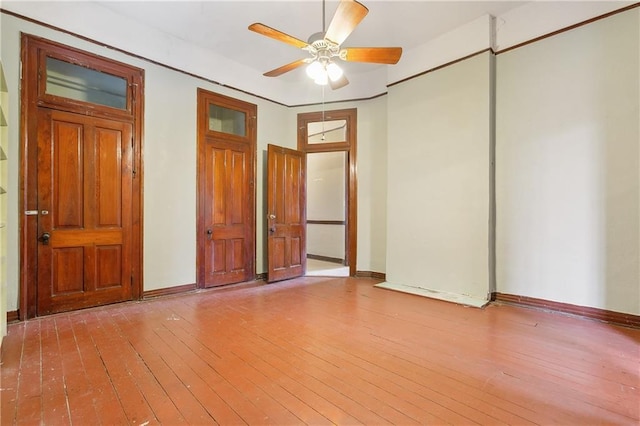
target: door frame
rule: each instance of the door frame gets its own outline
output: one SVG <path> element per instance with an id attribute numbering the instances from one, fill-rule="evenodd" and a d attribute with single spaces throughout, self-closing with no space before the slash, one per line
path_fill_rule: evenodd
<path id="1" fill-rule="evenodd" d="M 248 172 L 250 176 L 250 188 L 249 192 L 250 204 L 249 212 L 251 216 L 248 221 L 251 227 L 247 234 L 251 236 L 251 252 L 247 259 L 250 275 L 246 281 L 253 281 L 256 276 L 255 268 L 256 254 L 256 187 L 257 165 L 257 105 L 200 88 L 197 88 L 197 126 L 198 130 L 197 141 L 196 209 L 197 215 L 196 234 L 196 288 L 206 288 L 205 281 L 206 268 L 205 255 L 205 238 L 206 233 L 205 212 L 206 193 L 203 181 L 206 168 L 205 159 L 205 152 L 208 139 L 217 139 L 224 142 L 249 143 L 250 163 Z M 242 137 L 208 129 L 208 107 L 211 103 L 223 107 L 246 112 L 246 137 Z"/>
<path id="2" fill-rule="evenodd" d="M 347 175 L 346 202 L 347 210 L 346 214 L 347 222 L 346 226 L 347 230 L 345 242 L 345 257 L 348 263 L 350 276 L 356 276 L 357 272 L 357 164 L 356 160 L 357 148 L 357 108 L 305 113 L 299 113 L 297 117 L 298 138 L 297 143 L 297 149 L 305 153 L 315 153 L 343 151 L 347 153 Z M 345 120 L 347 125 L 346 141 L 341 142 L 314 144 L 309 144 L 307 135 L 308 123 L 326 121 L 328 120 Z"/>
<path id="3" fill-rule="evenodd" d="M 143 160 L 142 152 L 144 107 L 144 70 L 101 56 L 39 37 L 23 33 L 21 39 L 22 80 L 20 121 L 19 232 L 20 267 L 19 302 L 18 316 L 20 320 L 36 317 L 37 307 L 38 216 L 26 215 L 27 211 L 38 210 L 37 178 L 38 144 L 37 112 L 39 108 L 47 108 L 132 123 L 132 159 L 133 177 L 132 181 L 131 242 L 131 280 L 132 300 L 140 300 L 143 294 Z M 44 61 L 48 55 L 77 65 L 125 78 L 128 83 L 126 109 L 117 109 L 45 94 L 46 74 Z"/>

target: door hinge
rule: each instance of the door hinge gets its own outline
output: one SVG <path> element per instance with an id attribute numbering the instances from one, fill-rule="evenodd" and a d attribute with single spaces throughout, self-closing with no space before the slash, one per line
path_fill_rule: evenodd
<path id="1" fill-rule="evenodd" d="M 20 60 L 19 65 L 19 77 L 20 75 L 19 79 L 22 80 L 23 76 L 22 77 L 23 71 L 23 64 L 22 60 Z"/>

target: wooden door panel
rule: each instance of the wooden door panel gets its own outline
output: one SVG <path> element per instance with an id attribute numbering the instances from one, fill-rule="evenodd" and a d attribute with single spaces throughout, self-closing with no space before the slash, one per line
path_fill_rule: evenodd
<path id="1" fill-rule="evenodd" d="M 40 212 L 38 223 L 40 235 L 49 234 L 51 239 L 38 245 L 38 268 L 37 313 L 41 315 L 131 299 L 131 199 L 132 195 L 131 152 L 132 124 L 117 121 L 93 118 L 70 113 L 41 109 L 39 113 L 38 204 Z"/>
<path id="2" fill-rule="evenodd" d="M 285 263 L 286 239 L 283 237 L 269 236 L 269 244 L 268 248 L 269 252 L 269 270 L 280 270 L 285 268 Z"/>
<path id="3" fill-rule="evenodd" d="M 236 146 L 212 143 L 207 144 L 205 173 L 206 179 L 206 198 L 210 200 L 210 205 L 205 207 L 205 221 L 209 238 L 205 245 L 205 256 L 207 260 L 205 270 L 205 287 L 214 286 L 244 281 L 253 274 L 247 267 L 246 257 L 251 248 L 251 236 L 247 235 L 252 215 L 248 208 L 247 200 L 250 188 L 248 170 L 250 158 L 247 146 L 240 145 Z"/>
<path id="4" fill-rule="evenodd" d="M 96 289 L 103 289 L 120 286 L 122 281 L 121 270 L 122 272 L 122 247 L 119 245 L 96 246 Z"/>
<path id="5" fill-rule="evenodd" d="M 232 239 L 228 241 L 228 245 L 230 245 L 232 249 L 228 251 L 230 257 L 227 261 L 232 271 L 241 271 L 244 267 L 245 260 L 244 251 L 244 239 L 238 239 Z"/>
<path id="6" fill-rule="evenodd" d="M 71 247 L 69 248 L 64 248 L 53 251 L 53 261 L 51 266 L 52 272 L 52 284 L 53 282 L 52 296 L 54 297 L 72 293 L 78 293 L 84 291 L 84 251 L 83 247 Z"/>
<path id="7" fill-rule="evenodd" d="M 226 193 L 226 153 L 225 149 L 221 149 L 211 146 L 207 146 L 207 171 L 206 175 L 207 183 L 206 189 L 207 197 L 210 201 L 210 205 L 212 210 L 207 216 L 209 218 L 208 223 L 211 225 L 226 225 L 226 204 L 227 200 Z M 219 196 L 214 196 L 215 193 Z"/>
<path id="8" fill-rule="evenodd" d="M 285 219 L 284 223 L 290 226 L 300 226 L 302 223 L 302 212 L 304 209 L 300 202 L 301 194 L 301 188 L 304 184 L 302 181 L 304 177 L 302 173 L 302 163 L 305 157 L 289 154 L 285 156 L 286 160 L 286 171 L 285 182 L 286 188 L 284 192 L 285 212 Z"/>
<path id="9" fill-rule="evenodd" d="M 247 156 L 245 152 L 229 151 L 230 162 L 229 179 L 227 186 L 227 195 L 229 206 L 227 210 L 228 215 L 227 219 L 227 223 L 233 226 L 238 225 L 244 225 L 246 222 L 245 205 L 244 201 L 247 196 L 247 185 L 246 166 Z"/>
<path id="10" fill-rule="evenodd" d="M 291 255 L 290 256 L 291 266 L 301 266 L 302 264 L 301 254 L 302 250 L 301 243 L 301 238 L 297 237 L 292 237 L 290 240 L 291 247 L 290 250 Z"/>
<path id="11" fill-rule="evenodd" d="M 223 273 L 226 269 L 226 254 L 225 250 L 226 246 L 226 242 L 223 240 L 213 240 L 208 244 L 211 255 L 208 260 L 209 260 L 210 270 L 209 274 Z"/>
<path id="12" fill-rule="evenodd" d="M 303 153 L 298 151 L 272 145 L 268 145 L 267 173 L 268 177 L 267 188 L 268 234 L 268 281 L 272 282 L 301 276 L 305 273 L 306 263 L 305 225 L 306 219 L 306 161 Z"/>
<path id="13" fill-rule="evenodd" d="M 84 193 L 83 180 L 84 158 L 84 146 L 82 142 L 84 138 L 84 126 L 80 123 L 60 121 L 53 121 L 51 136 L 51 147 L 55 147 L 50 163 L 48 157 L 42 157 L 40 163 L 40 177 L 47 180 L 42 182 L 40 190 L 49 192 L 49 182 L 53 182 L 53 198 L 56 202 L 51 210 L 56 229 L 82 228 L 83 224 Z M 49 114 L 42 125 L 46 126 L 51 120 Z M 49 176 L 45 174 L 48 168 L 50 173 L 55 173 L 55 176 Z M 49 194 L 41 194 L 41 198 Z M 45 152 L 49 151 L 45 146 Z"/>
<path id="14" fill-rule="evenodd" d="M 97 215 L 96 222 L 96 227 L 118 227 L 122 225 L 122 199 L 123 195 L 122 180 L 123 167 L 122 166 L 122 133 L 116 129 L 95 128 L 96 145 L 95 166 L 96 173 L 95 175 L 96 203 L 95 201 Z"/>

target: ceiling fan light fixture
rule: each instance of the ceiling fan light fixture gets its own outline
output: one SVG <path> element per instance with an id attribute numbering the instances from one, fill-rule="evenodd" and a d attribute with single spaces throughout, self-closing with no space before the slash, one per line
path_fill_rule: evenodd
<path id="1" fill-rule="evenodd" d="M 320 76 L 325 73 L 324 67 L 323 67 L 321 63 L 317 61 L 313 61 L 307 66 L 306 71 L 307 74 L 310 78 L 315 80 Z"/>
<path id="2" fill-rule="evenodd" d="M 327 66 L 326 70 L 328 75 L 329 79 L 334 82 L 338 81 L 342 76 L 343 74 L 343 70 L 336 63 L 332 62 L 330 62 Z"/>
<path id="3" fill-rule="evenodd" d="M 342 77 L 343 71 L 336 63 L 317 60 L 315 60 L 307 66 L 306 71 L 307 75 L 318 85 L 327 85 L 329 81 L 336 82 Z"/>
<path id="4" fill-rule="evenodd" d="M 319 85 L 327 85 L 329 80 L 328 76 L 326 72 L 321 72 L 314 80 L 315 83 Z"/>

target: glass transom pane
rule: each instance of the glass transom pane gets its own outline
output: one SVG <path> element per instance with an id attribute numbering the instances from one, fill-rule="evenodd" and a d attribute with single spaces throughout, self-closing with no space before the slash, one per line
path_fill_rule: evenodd
<path id="1" fill-rule="evenodd" d="M 59 60 L 51 57 L 46 57 L 46 93 L 48 94 L 121 109 L 126 109 L 127 103 L 127 79 Z"/>
<path id="2" fill-rule="evenodd" d="M 239 111 L 212 104 L 209 107 L 209 130 L 231 134 L 243 137 L 246 137 L 246 129 L 245 125 L 246 119 L 246 113 Z"/>
<path id="3" fill-rule="evenodd" d="M 307 129 L 308 141 L 309 144 L 315 144 L 337 142 L 346 142 L 346 120 L 331 120 L 333 121 L 315 122 L 308 123 Z"/>

